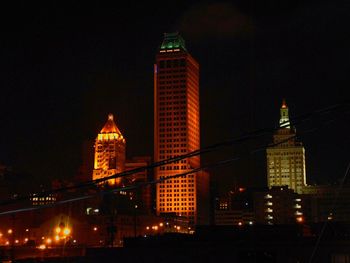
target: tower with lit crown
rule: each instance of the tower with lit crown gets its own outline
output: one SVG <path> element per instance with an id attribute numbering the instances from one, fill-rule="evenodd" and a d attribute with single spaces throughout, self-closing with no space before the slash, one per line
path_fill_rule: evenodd
<path id="1" fill-rule="evenodd" d="M 199 91 L 199 65 L 195 59 L 189 54 L 186 48 L 184 39 L 177 33 L 165 33 L 163 41 L 156 55 L 156 62 L 154 66 L 154 160 L 156 162 L 188 153 L 200 148 Z M 161 183 L 157 184 L 156 195 L 156 208 L 157 214 L 173 213 L 179 216 L 187 217 L 192 224 L 197 223 L 198 215 L 198 199 L 202 186 L 200 179 L 200 173 L 197 173 L 167 180 Z M 185 159 L 156 168 L 155 173 L 155 178 L 159 179 L 189 171 L 200 166 L 200 156 L 195 156 L 190 158 Z"/>
<path id="2" fill-rule="evenodd" d="M 295 128 L 291 126 L 289 119 L 288 107 L 284 99 L 280 111 L 279 129 L 275 133 L 273 137 L 273 146 L 267 148 L 267 175 L 268 187 L 277 186 L 282 186 L 286 185 L 291 189 L 298 193 L 302 193 L 302 189 L 306 184 L 305 150 L 301 142 L 298 142 L 295 137 L 296 133 Z"/>
<path id="3" fill-rule="evenodd" d="M 113 114 L 109 114 L 108 119 L 103 128 L 102 128 L 95 141 L 95 152 L 94 161 L 93 180 L 104 178 L 124 171 L 125 161 L 125 150 L 126 142 L 123 136 L 115 123 Z M 119 184 L 120 179 L 108 179 L 108 184 L 112 185 Z"/>

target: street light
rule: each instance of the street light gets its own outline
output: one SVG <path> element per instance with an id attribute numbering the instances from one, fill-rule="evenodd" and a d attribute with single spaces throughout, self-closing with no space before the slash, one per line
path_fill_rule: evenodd
<path id="1" fill-rule="evenodd" d="M 56 232 L 55 239 L 56 241 L 63 240 L 67 241 L 68 237 L 69 238 L 72 231 L 71 229 L 62 222 L 55 228 L 55 234 Z M 51 242 L 53 241 L 50 238 Z"/>

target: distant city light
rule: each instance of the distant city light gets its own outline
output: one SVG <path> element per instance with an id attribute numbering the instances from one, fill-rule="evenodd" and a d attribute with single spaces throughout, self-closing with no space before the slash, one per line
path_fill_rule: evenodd
<path id="1" fill-rule="evenodd" d="M 65 228 L 63 231 L 64 235 L 69 235 L 71 231 L 69 228 Z"/>
<path id="2" fill-rule="evenodd" d="M 46 248 L 46 245 L 45 244 L 41 244 L 38 248 L 38 249 L 43 250 L 47 249 Z"/>

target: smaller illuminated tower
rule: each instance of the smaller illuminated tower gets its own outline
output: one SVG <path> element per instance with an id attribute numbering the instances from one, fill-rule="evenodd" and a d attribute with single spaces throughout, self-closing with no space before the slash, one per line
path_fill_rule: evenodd
<path id="1" fill-rule="evenodd" d="M 108 114 L 108 119 L 106 123 L 98 135 L 95 142 L 95 152 L 94 161 L 93 180 L 107 177 L 117 173 L 123 172 L 125 164 L 125 153 L 126 143 L 125 139 L 118 128 L 114 121 L 114 118 L 112 114 Z M 113 185 L 117 185 L 120 183 L 120 179 L 110 179 L 107 184 Z"/>
<path id="2" fill-rule="evenodd" d="M 283 100 L 280 110 L 280 118 L 279 125 L 280 127 L 273 136 L 273 146 L 267 148 L 267 175 L 268 187 L 277 186 L 286 186 L 298 193 L 302 193 L 302 189 L 306 184 L 305 151 L 303 144 L 295 139 L 296 132 L 295 128 L 291 126 L 289 119 L 288 108 L 286 102 Z"/>

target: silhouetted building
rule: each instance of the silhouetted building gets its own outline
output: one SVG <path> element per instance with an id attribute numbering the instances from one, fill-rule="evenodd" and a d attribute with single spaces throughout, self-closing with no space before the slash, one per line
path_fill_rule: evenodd
<path id="1" fill-rule="evenodd" d="M 309 216 L 311 221 L 316 223 L 321 222 L 331 221 L 336 222 L 350 222 L 350 185 L 320 185 L 318 186 L 307 186 L 303 188 L 303 198 L 308 200 L 309 212 Z"/>
<path id="2" fill-rule="evenodd" d="M 215 210 L 215 225 L 238 225 L 240 226 L 245 225 L 251 225 L 255 223 L 255 216 L 253 208 L 253 198 L 252 191 L 244 188 L 239 188 L 235 191 L 233 190 L 220 197 L 217 197 L 216 201 Z"/>
<path id="3" fill-rule="evenodd" d="M 77 174 L 75 177 L 75 182 L 79 183 L 82 182 L 90 181 L 92 179 L 91 175 L 93 174 L 94 164 L 94 147 L 95 141 L 93 140 L 85 140 L 82 144 L 81 164 L 80 165 L 78 169 Z"/>
<path id="4" fill-rule="evenodd" d="M 270 188 L 274 186 L 286 186 L 298 193 L 302 193 L 302 189 L 306 184 L 305 150 L 301 142 L 297 142 L 296 137 L 295 139 L 296 132 L 295 128 L 291 126 L 289 119 L 288 108 L 284 100 L 283 102 L 280 111 L 281 116 L 279 121 L 280 127 L 273 136 L 273 144 L 267 148 L 267 175 L 268 187 Z"/>
<path id="5" fill-rule="evenodd" d="M 153 185 L 146 183 L 152 180 L 150 173 L 151 169 L 141 169 L 141 168 L 149 166 L 151 163 L 151 157 L 147 156 L 137 156 L 130 159 L 126 161 L 125 166 L 125 171 L 140 169 L 141 170 L 137 172 L 133 172 L 132 174 L 125 177 L 123 179 L 125 185 L 138 185 L 140 186 L 133 190 L 135 200 L 133 200 L 140 210 L 151 213 L 153 209 L 152 200 L 152 189 Z"/>
<path id="6" fill-rule="evenodd" d="M 293 191 L 286 186 L 280 187 L 275 186 L 265 191 L 258 191 L 254 193 L 254 210 L 256 222 L 260 224 L 270 224 L 268 225 L 276 224 L 280 225 L 283 224 L 287 224 L 304 223 L 303 209 L 301 196 Z"/>

